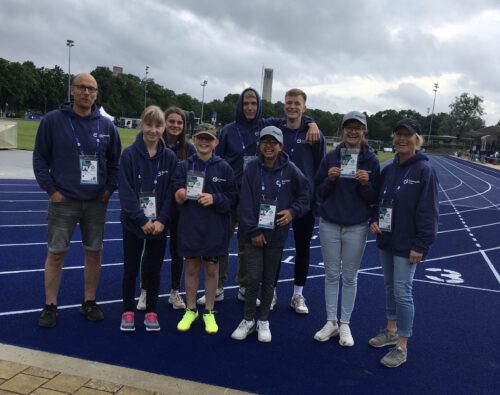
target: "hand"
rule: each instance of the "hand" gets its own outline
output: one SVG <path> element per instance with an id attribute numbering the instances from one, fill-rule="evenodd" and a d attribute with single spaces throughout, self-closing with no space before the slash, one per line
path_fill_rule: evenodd
<path id="1" fill-rule="evenodd" d="M 267 243 L 265 238 L 263 234 L 261 234 L 257 236 L 251 238 L 251 242 L 253 246 L 258 247 L 262 247 Z"/>
<path id="2" fill-rule="evenodd" d="M 331 181 L 335 181 L 337 177 L 339 177 L 341 173 L 341 169 L 337 167 L 332 167 L 328 169 L 328 179 Z"/>
<path id="3" fill-rule="evenodd" d="M 101 199 L 103 203 L 108 203 L 111 196 L 111 192 L 107 190 L 103 192 L 103 194 Z"/>
<path id="4" fill-rule="evenodd" d="M 281 226 L 279 227 L 285 226 L 291 222 L 293 218 L 290 211 L 288 210 L 283 210 L 277 213 L 278 218 L 276 222 L 277 226 Z"/>
<path id="5" fill-rule="evenodd" d="M 206 193 L 201 193 L 198 197 L 197 202 L 198 200 L 198 203 L 205 207 L 209 206 L 213 204 L 213 198 L 212 194 Z"/>
<path id="6" fill-rule="evenodd" d="M 421 261 L 423 257 L 423 253 L 420 253 L 413 250 L 410 251 L 409 259 L 409 263 L 412 264 L 417 264 Z"/>
<path id="7" fill-rule="evenodd" d="M 49 197 L 49 201 L 54 202 L 60 202 L 64 201 L 64 194 L 63 196 L 61 192 L 56 191 Z"/>
<path id="8" fill-rule="evenodd" d="M 374 222 L 370 225 L 370 229 L 371 233 L 375 235 L 382 234 L 382 232 L 379 227 L 378 224 L 378 222 Z"/>
<path id="9" fill-rule="evenodd" d="M 157 235 L 161 234 L 164 230 L 165 229 L 165 225 L 162 223 L 158 221 L 154 221 L 153 224 L 153 228 L 154 228 L 152 233 L 153 235 Z"/>
<path id="10" fill-rule="evenodd" d="M 175 194 L 175 199 L 178 204 L 183 204 L 187 199 L 187 192 L 185 188 L 181 188 L 177 190 Z"/>
<path id="11" fill-rule="evenodd" d="M 320 140 L 320 131 L 316 123 L 312 122 L 308 124 L 308 131 L 305 138 L 307 142 L 311 144 Z"/>
<path id="12" fill-rule="evenodd" d="M 369 178 L 369 173 L 365 170 L 358 170 L 355 175 L 355 179 L 362 185 L 364 185 L 368 184 Z"/>
<path id="13" fill-rule="evenodd" d="M 142 231 L 143 229 L 144 234 L 153 234 L 154 228 L 154 224 L 152 220 L 148 220 L 148 222 L 142 226 L 141 227 Z"/>

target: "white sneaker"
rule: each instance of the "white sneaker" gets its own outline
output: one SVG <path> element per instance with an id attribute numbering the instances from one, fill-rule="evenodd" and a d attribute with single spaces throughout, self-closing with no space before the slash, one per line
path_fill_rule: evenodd
<path id="1" fill-rule="evenodd" d="M 224 300 L 224 288 L 217 288 L 216 292 L 215 301 L 216 302 Z M 205 305 L 206 301 L 205 295 L 204 295 L 197 300 L 197 304 L 201 305 Z"/>
<path id="2" fill-rule="evenodd" d="M 339 327 L 337 323 L 333 324 L 332 321 L 327 321 L 326 323 L 321 330 L 320 330 L 314 335 L 314 339 L 321 342 L 325 342 L 329 340 L 331 337 L 338 336 L 339 334 Z"/>
<path id="3" fill-rule="evenodd" d="M 168 301 L 172 306 L 174 310 L 182 310 L 186 309 L 186 306 L 184 301 L 178 290 L 175 290 L 171 289 L 170 294 Z"/>
<path id="4" fill-rule="evenodd" d="M 270 310 L 273 310 L 277 303 L 277 298 L 276 289 L 274 289 L 274 292 L 272 300 L 270 307 Z"/>
<path id="5" fill-rule="evenodd" d="M 272 338 L 271 332 L 269 328 L 269 321 L 262 321 L 258 320 L 257 323 L 258 341 L 263 342 L 271 342 Z"/>
<path id="6" fill-rule="evenodd" d="M 141 289 L 141 293 L 139 298 L 138 300 L 137 307 L 136 305 L 137 310 L 146 310 L 146 299 L 147 293 L 145 289 Z"/>
<path id="7" fill-rule="evenodd" d="M 246 287 L 239 287 L 237 298 L 240 301 L 245 302 Z M 261 302 L 259 298 L 257 298 L 256 301 L 256 307 L 259 307 L 261 304 Z"/>
<path id="8" fill-rule="evenodd" d="M 255 331 L 256 327 L 255 322 L 254 320 L 250 321 L 248 321 L 244 319 L 240 323 L 236 329 L 232 332 L 231 338 L 237 340 L 242 340 L 246 339 L 247 336 Z"/>
<path id="9" fill-rule="evenodd" d="M 308 314 L 309 312 L 308 308 L 305 303 L 306 298 L 305 300 L 304 296 L 300 295 L 294 295 L 291 299 L 290 304 L 291 308 L 293 308 L 297 314 Z"/>
<path id="10" fill-rule="evenodd" d="M 349 347 L 354 346 L 354 341 L 352 336 L 351 333 L 349 325 L 344 323 L 341 323 L 339 331 L 339 337 L 340 335 L 339 344 L 342 346 Z"/>

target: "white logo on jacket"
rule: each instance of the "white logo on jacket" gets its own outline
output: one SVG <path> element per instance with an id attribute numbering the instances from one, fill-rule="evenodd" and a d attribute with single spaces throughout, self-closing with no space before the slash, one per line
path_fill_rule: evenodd
<path id="1" fill-rule="evenodd" d="M 404 184 L 408 184 L 412 185 L 415 184 L 419 184 L 420 182 L 420 180 L 416 180 L 406 179 L 404 180 Z"/>
<path id="2" fill-rule="evenodd" d="M 212 178 L 212 180 L 214 183 L 221 182 L 226 182 L 227 180 L 222 178 L 216 177 L 216 176 Z"/>

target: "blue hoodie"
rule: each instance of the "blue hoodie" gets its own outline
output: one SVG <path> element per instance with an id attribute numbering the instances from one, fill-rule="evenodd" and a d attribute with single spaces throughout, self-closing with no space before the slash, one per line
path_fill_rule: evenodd
<path id="1" fill-rule="evenodd" d="M 263 234 L 267 242 L 266 246 L 283 248 L 288 238 L 289 224 L 273 229 L 262 229 L 258 227 L 262 188 L 261 182 L 264 183 L 266 198 L 274 200 L 278 196 L 277 212 L 288 209 L 294 219 L 303 216 L 309 209 L 309 192 L 307 180 L 300 170 L 290 161 L 288 156 L 285 152 L 281 152 L 272 169 L 265 166 L 262 156 L 250 162 L 244 172 L 240 196 L 240 226 L 243 226 L 246 241 L 251 242 L 251 238 Z M 277 188 L 281 181 L 281 188 Z M 279 192 L 279 196 L 275 195 Z"/>
<path id="2" fill-rule="evenodd" d="M 135 142 L 123 151 L 120 163 L 119 194 L 121 208 L 120 219 L 124 228 L 133 233 L 139 238 L 151 238 L 158 239 L 165 236 L 165 232 L 170 222 L 173 198 L 172 181 L 177 165 L 177 160 L 172 151 L 166 148 L 163 140 L 159 140 L 157 153 L 151 158 L 144 143 L 142 131 L 137 136 Z M 155 191 L 157 214 L 157 220 L 165 225 L 165 231 L 160 235 L 145 235 L 141 228 L 149 221 L 140 205 L 139 198 L 140 192 L 152 193 L 154 186 L 154 179 L 157 175 L 157 182 Z"/>
<path id="3" fill-rule="evenodd" d="M 366 185 L 362 185 L 354 179 L 337 177 L 334 182 L 328 179 L 328 169 L 332 167 L 341 167 L 340 163 L 342 148 L 345 148 L 345 143 L 340 143 L 336 149 L 329 152 L 322 161 L 315 178 L 316 188 L 316 195 L 319 206 L 319 215 L 326 221 L 344 226 L 350 226 L 364 223 L 368 224 L 372 211 L 370 206 L 377 202 L 378 194 L 378 185 L 380 181 L 380 167 L 378 159 L 371 148 L 365 145 L 358 155 L 358 169 L 369 171 L 369 180 Z"/>
<path id="4" fill-rule="evenodd" d="M 236 107 L 236 116 L 234 121 L 224 126 L 221 131 L 219 137 L 219 143 L 216 149 L 216 154 L 226 160 L 232 168 L 235 174 L 235 179 L 239 189 L 243 174 L 244 160 L 244 156 L 258 156 L 259 152 L 258 143 L 260 132 L 264 127 L 271 125 L 278 126 L 283 122 L 283 118 L 262 118 L 262 110 L 261 99 L 257 91 L 251 87 L 243 90 L 238 99 Z M 248 91 L 253 91 L 257 98 L 258 108 L 254 119 L 248 121 L 244 115 L 243 106 L 243 102 L 244 94 Z M 308 117 L 303 117 L 303 121 L 304 125 L 308 125 L 313 120 Z"/>
<path id="5" fill-rule="evenodd" d="M 286 126 L 286 120 L 283 120 L 278 127 L 282 130 L 283 134 L 284 151 L 288 154 L 290 160 L 300 169 L 307 179 L 309 186 L 311 208 L 313 208 L 314 200 L 314 178 L 319 168 L 320 164 L 326 153 L 325 142 L 323 134 L 320 134 L 320 140 L 312 144 L 307 142 L 305 138 L 308 131 L 308 126 L 303 120 L 299 129 L 291 129 Z"/>
<path id="6" fill-rule="evenodd" d="M 118 183 L 119 161 L 121 150 L 121 143 L 117 129 L 109 119 L 102 117 L 97 106 L 93 105 L 91 113 L 88 117 L 82 117 L 72 111 L 72 103 L 65 103 L 59 109 L 49 112 L 40 123 L 36 137 L 35 146 L 33 154 L 33 167 L 36 178 L 41 188 L 47 192 L 49 196 L 58 191 L 68 198 L 87 201 L 97 199 L 106 191 L 113 192 L 117 187 Z M 80 184 L 81 176 L 79 154 L 88 155 L 98 155 L 98 184 Z M 97 130 L 99 134 L 99 150 L 97 153 Z M 81 145 L 80 152 L 77 146 L 77 137 Z"/>
<path id="7" fill-rule="evenodd" d="M 187 170 L 205 171 L 205 176 L 203 192 L 212 194 L 214 203 L 206 208 L 194 200 L 188 200 L 178 206 L 179 212 L 178 235 L 178 251 L 180 256 L 222 256 L 227 255 L 230 237 L 230 213 L 237 201 L 238 194 L 234 180 L 234 172 L 225 160 L 215 155 L 207 162 L 201 161 L 195 154 L 178 164 L 174 182 L 174 191 L 186 187 Z"/>
<path id="8" fill-rule="evenodd" d="M 438 226 L 439 206 L 437 189 L 438 181 L 434 169 L 430 166 L 427 156 L 421 152 L 418 152 L 400 165 L 398 154 L 392 163 L 384 168 L 381 175 L 381 184 L 379 196 L 379 206 L 388 201 L 393 201 L 392 220 L 392 232 L 384 232 L 376 237 L 379 249 L 387 250 L 397 256 L 408 258 L 411 250 L 421 253 L 426 256 L 436 237 Z M 378 220 L 378 207 L 375 216 L 371 222 Z"/>

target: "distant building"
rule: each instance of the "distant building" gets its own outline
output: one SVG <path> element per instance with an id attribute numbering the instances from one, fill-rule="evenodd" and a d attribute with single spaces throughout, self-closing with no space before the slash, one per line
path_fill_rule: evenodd
<path id="1" fill-rule="evenodd" d="M 113 66 L 112 76 L 113 74 L 113 76 L 117 76 L 123 73 L 123 68 L 118 66 Z"/>
<path id="2" fill-rule="evenodd" d="M 273 73 L 273 69 L 267 68 L 265 68 L 264 71 L 263 82 L 262 95 L 262 99 L 267 101 L 270 102 L 272 101 L 272 93 Z"/>

